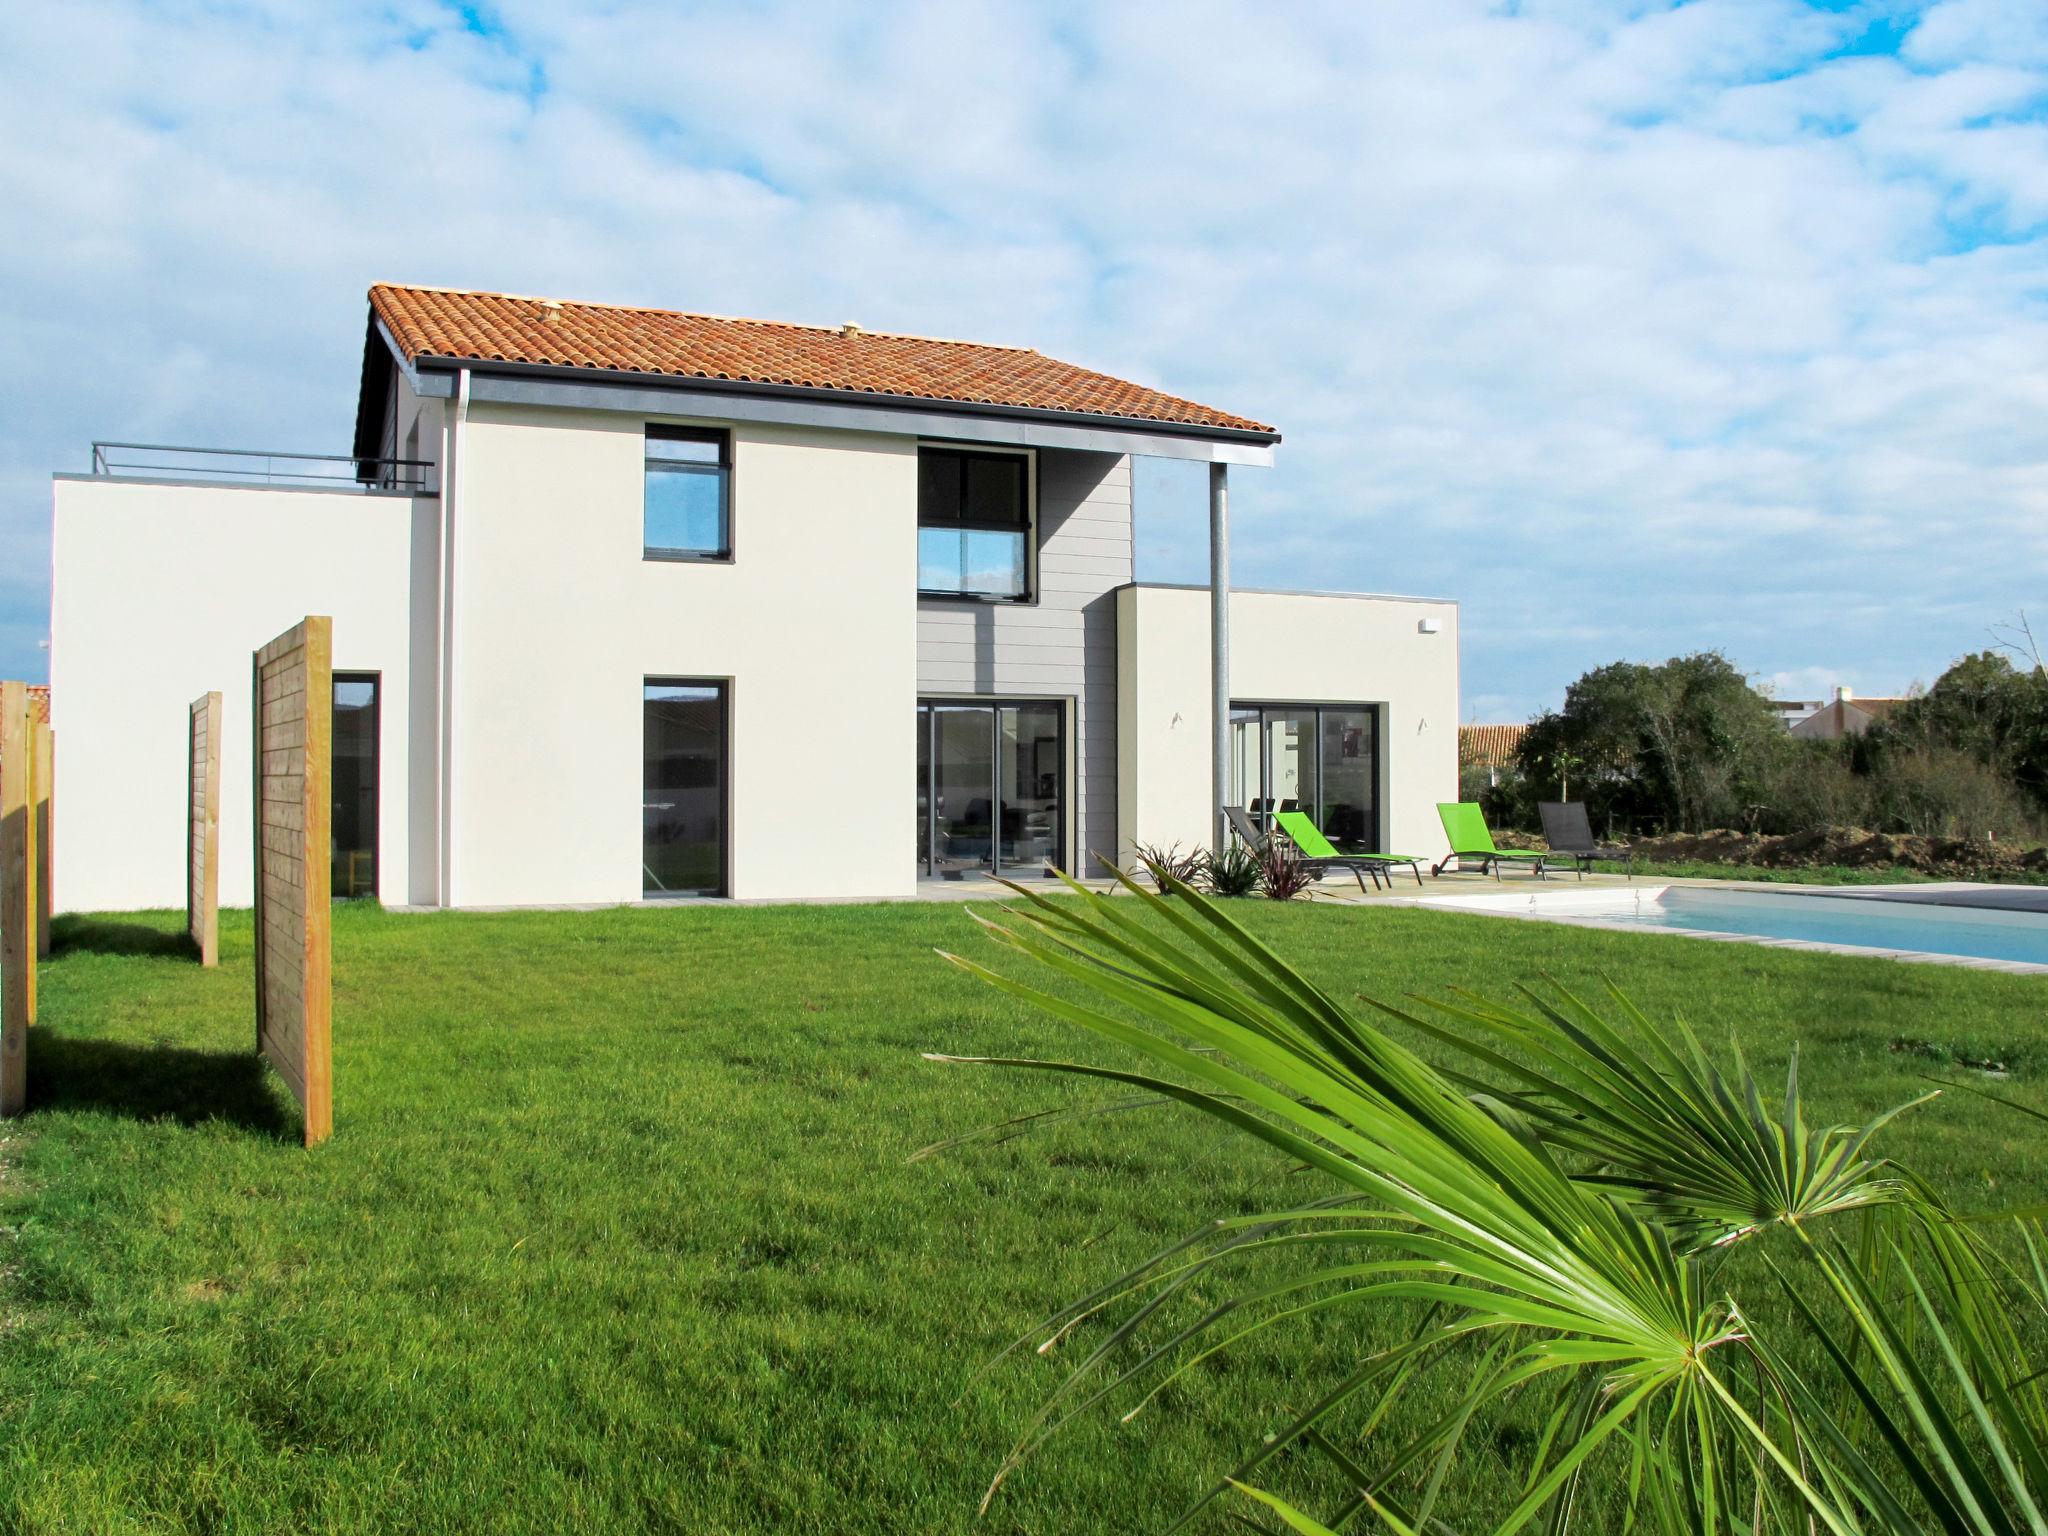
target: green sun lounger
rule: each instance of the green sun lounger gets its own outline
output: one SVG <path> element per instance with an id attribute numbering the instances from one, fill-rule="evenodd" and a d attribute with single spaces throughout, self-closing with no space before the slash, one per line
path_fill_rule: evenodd
<path id="1" fill-rule="evenodd" d="M 1546 874 L 1546 854 L 1497 848 L 1480 806 L 1473 802 L 1438 803 L 1437 810 L 1452 852 L 1432 869 L 1432 875 L 1439 875 L 1455 861 L 1462 867 L 1476 861 L 1482 874 L 1492 872 L 1497 880 L 1501 867 L 1508 864 L 1530 868 L 1539 879 Z"/>
<path id="2" fill-rule="evenodd" d="M 1409 868 L 1419 887 L 1422 883 L 1419 859 L 1412 856 L 1378 853 L 1342 853 L 1333 846 L 1305 813 L 1297 811 L 1276 812 L 1275 820 L 1304 856 L 1319 865 L 1350 868 L 1356 876 L 1360 867 L 1373 875 L 1376 886 L 1384 877 L 1390 885 L 1392 872 L 1401 867 Z"/>

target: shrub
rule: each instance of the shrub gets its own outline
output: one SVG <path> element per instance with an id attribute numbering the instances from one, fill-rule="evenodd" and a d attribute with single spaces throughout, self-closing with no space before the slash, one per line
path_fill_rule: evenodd
<path id="1" fill-rule="evenodd" d="M 1290 900 L 1311 890 L 1315 882 L 1316 875 L 1295 850 L 1277 841 L 1270 841 L 1263 853 L 1258 856 L 1259 890 L 1269 899 L 1283 901 Z"/>
<path id="2" fill-rule="evenodd" d="M 1164 895 L 1169 888 L 1166 876 L 1192 885 L 1199 879 L 1207 861 L 1207 855 L 1199 849 L 1183 851 L 1179 842 L 1166 845 L 1138 844 L 1134 850 L 1137 859 L 1150 875 L 1157 890 Z"/>
<path id="3" fill-rule="evenodd" d="M 1261 868 L 1259 859 L 1241 844 L 1233 841 L 1221 856 L 1208 856 L 1202 868 L 1203 880 L 1213 894 L 1223 897 L 1243 897 L 1253 895 L 1260 888 Z"/>
<path id="4" fill-rule="evenodd" d="M 1872 798 L 1878 829 L 1937 838 L 2023 839 L 2032 831 L 2028 802 L 2009 778 L 1961 750 L 1935 746 L 1895 748 L 1877 756 L 1872 781 Z"/>
<path id="5" fill-rule="evenodd" d="M 1855 771 L 1842 741 L 1809 741 L 1787 735 L 1760 780 L 1758 791 L 1761 807 L 1758 830 L 1776 836 L 1834 827 L 1870 827 L 1874 821 L 1872 785 Z"/>

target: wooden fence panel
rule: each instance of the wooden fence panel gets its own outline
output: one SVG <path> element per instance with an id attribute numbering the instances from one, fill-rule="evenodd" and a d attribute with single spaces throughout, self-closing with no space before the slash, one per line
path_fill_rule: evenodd
<path id="1" fill-rule="evenodd" d="M 188 931 L 205 967 L 218 964 L 219 825 L 222 694 L 215 690 L 192 702 L 188 734 L 188 840 L 187 899 Z"/>
<path id="2" fill-rule="evenodd" d="M 331 844 L 332 624 L 328 617 L 309 617 L 255 653 L 252 670 L 257 1048 L 278 1069 L 304 1107 L 305 1144 L 312 1146 L 331 1135 Z"/>
<path id="3" fill-rule="evenodd" d="M 46 719 L 34 723 L 33 768 L 34 796 L 34 833 L 36 857 L 36 950 L 39 960 L 51 953 L 51 921 L 53 913 L 53 843 L 54 731 Z"/>
<path id="4" fill-rule="evenodd" d="M 34 911 L 33 741 L 25 685 L 17 681 L 0 681 L 0 1115 L 20 1114 L 26 1102 L 27 1032 L 33 1017 L 35 964 Z"/>

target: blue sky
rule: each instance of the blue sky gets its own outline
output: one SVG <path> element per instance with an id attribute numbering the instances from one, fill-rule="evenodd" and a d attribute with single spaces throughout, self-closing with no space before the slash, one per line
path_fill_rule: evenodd
<path id="1" fill-rule="evenodd" d="M 1931 677 L 2023 607 L 2048 616 L 2048 13 L 2041 0 L 1874 3 L 1379 0 L 1320 6 L 1145 5 L 571 5 L 70 4 L 13 9 L 0 67 L 1 302 L 11 363 L 0 380 L 0 675 L 44 675 L 50 471 L 83 468 L 93 437 L 339 452 L 348 446 L 367 283 L 388 278 L 1017 342 L 1281 425 L 1279 466 L 1234 476 L 1235 568 L 1243 583 L 1452 595 L 1463 602 L 1466 717 L 1523 719 L 1590 665 L 1714 646 L 1795 697 L 1838 681 L 1879 694 Z M 1140 575 L 1195 580 L 1202 573 L 1200 476 L 1150 460 L 1138 474 Z"/>

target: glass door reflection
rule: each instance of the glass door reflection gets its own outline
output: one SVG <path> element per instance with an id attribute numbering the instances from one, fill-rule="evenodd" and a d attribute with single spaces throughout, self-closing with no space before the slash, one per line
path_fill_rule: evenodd
<path id="1" fill-rule="evenodd" d="M 725 688 L 720 683 L 661 680 L 643 684 L 643 889 L 645 896 L 720 895 L 725 893 L 726 747 Z"/>
<path id="2" fill-rule="evenodd" d="M 1064 863 L 1064 706 L 1054 701 L 974 702 L 921 701 L 917 708 L 917 826 L 919 870 L 923 875 L 957 879 L 971 873 L 1043 874 Z"/>
<path id="3" fill-rule="evenodd" d="M 945 705 L 932 709 L 931 773 L 933 788 L 931 871 L 955 877 L 972 870 L 991 871 L 994 865 L 995 792 L 994 710 L 985 707 Z"/>

